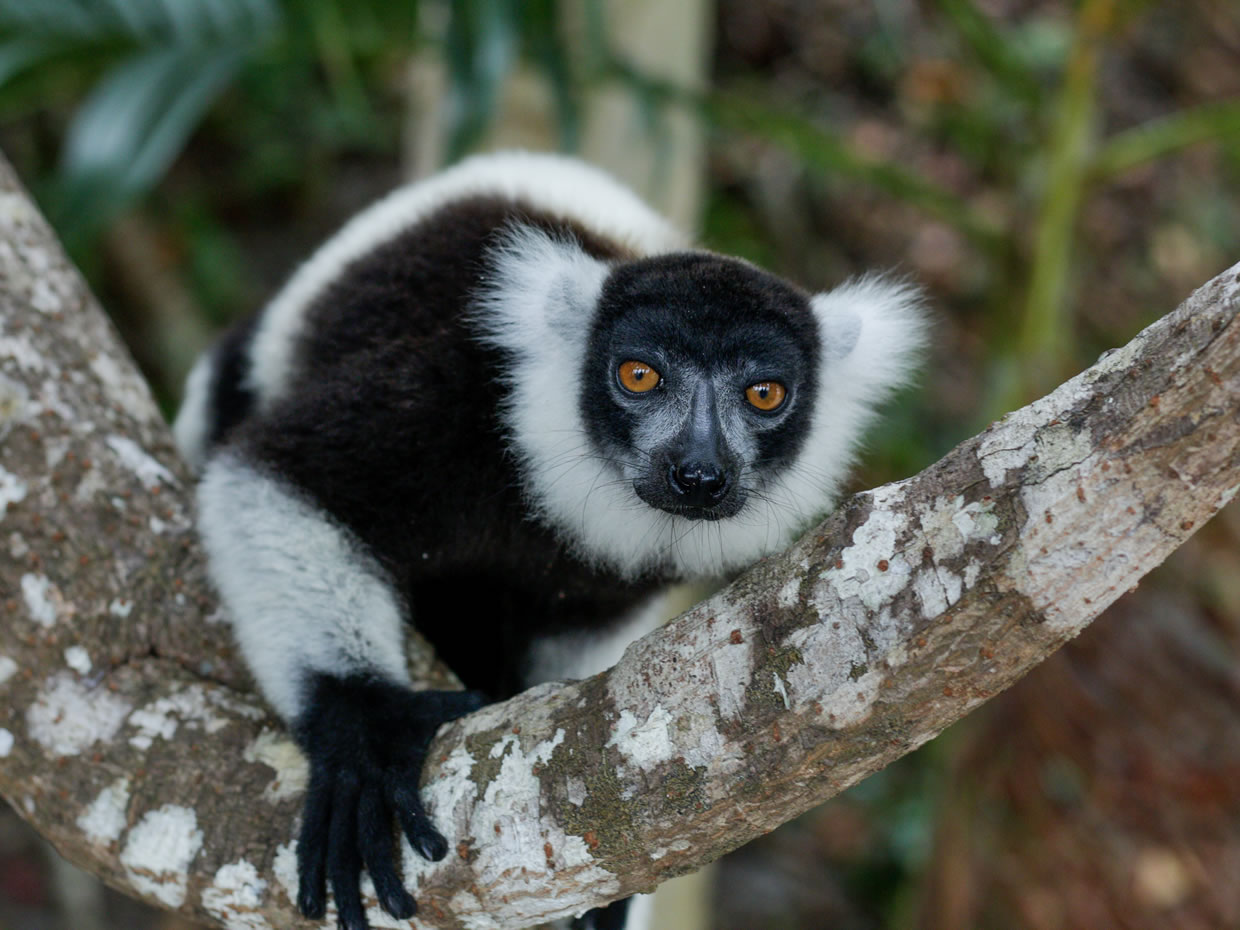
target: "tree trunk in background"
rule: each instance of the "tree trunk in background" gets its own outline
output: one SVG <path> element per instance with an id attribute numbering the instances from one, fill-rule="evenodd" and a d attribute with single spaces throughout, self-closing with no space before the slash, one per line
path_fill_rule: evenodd
<path id="1" fill-rule="evenodd" d="M 705 144 L 702 128 L 693 115 L 679 108 L 656 114 L 651 125 L 631 90 L 614 84 L 589 88 L 583 99 L 580 156 L 614 174 L 683 230 L 693 233 L 699 228 L 705 179 Z M 713 5 L 705 0 L 609 0 L 602 4 L 606 20 L 604 32 L 612 47 L 646 76 L 690 88 L 702 86 L 707 79 L 713 24 Z M 509 148 L 558 150 L 559 136 L 553 99 L 542 76 L 529 67 L 520 67 L 512 79 L 505 82 L 496 117 L 480 148 L 485 151 Z M 411 64 L 410 117 L 406 135 L 406 156 L 410 177 L 421 177 L 437 171 L 444 163 L 446 148 L 444 111 L 448 83 L 440 56 L 428 50 Z M 566 8 L 564 34 L 575 37 L 569 47 L 580 48 L 585 27 L 580 3 Z"/>

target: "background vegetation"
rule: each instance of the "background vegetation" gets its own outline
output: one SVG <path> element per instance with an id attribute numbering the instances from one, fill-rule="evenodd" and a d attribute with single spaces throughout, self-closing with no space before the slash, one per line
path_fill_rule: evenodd
<path id="1" fill-rule="evenodd" d="M 690 110 L 708 132 L 708 191 L 700 238 L 819 289 L 869 267 L 899 268 L 930 288 L 938 314 L 936 346 L 921 387 L 902 398 L 870 448 L 859 487 L 901 476 L 925 465 L 993 418 L 1046 390 L 1181 301 L 1192 288 L 1240 259 L 1240 7 L 1230 0 L 879 0 L 720 0 L 715 11 L 713 78 L 704 90 L 668 85 L 615 53 L 598 0 L 470 0 L 448 3 L 347 0 L 0 0 L 0 146 L 14 162 L 108 308 L 170 410 L 187 365 L 212 331 L 256 307 L 340 220 L 400 181 L 410 61 L 435 53 L 446 63 L 446 151 L 455 158 L 480 142 L 515 66 L 524 61 L 551 89 L 560 146 L 571 150 L 579 138 L 583 96 L 597 85 L 619 85 L 641 103 L 641 131 L 657 147 L 669 111 Z M 1080 641 L 960 727 L 856 790 L 725 861 L 718 893 L 720 928 L 1240 926 L 1240 581 L 1240 514 L 1232 507 Z M 11 814 L 0 815 L 0 927 L 81 929 L 37 844 Z M 108 896 L 98 926 L 170 921 Z M 566 38 L 565 18 L 584 24 Z"/>

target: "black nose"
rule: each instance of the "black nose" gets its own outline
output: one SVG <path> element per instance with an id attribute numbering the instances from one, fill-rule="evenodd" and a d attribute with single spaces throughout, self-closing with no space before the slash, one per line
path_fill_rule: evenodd
<path id="1" fill-rule="evenodd" d="M 692 462 L 670 466 L 669 471 L 669 484 L 682 502 L 689 505 L 702 507 L 716 504 L 725 496 L 727 489 L 727 477 L 724 469 L 713 463 Z"/>

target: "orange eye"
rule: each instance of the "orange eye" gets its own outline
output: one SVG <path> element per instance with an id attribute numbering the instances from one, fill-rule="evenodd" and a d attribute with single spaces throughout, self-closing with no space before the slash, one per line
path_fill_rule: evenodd
<path id="1" fill-rule="evenodd" d="M 745 394 L 749 403 L 756 408 L 763 411 L 772 411 L 781 406 L 786 397 L 786 388 L 778 382 L 772 381 L 764 381 L 752 385 L 747 388 Z"/>
<path id="2" fill-rule="evenodd" d="M 661 376 L 658 371 L 645 363 L 633 360 L 623 362 L 619 367 L 618 374 L 620 382 L 626 390 L 636 393 L 645 393 L 658 386 L 661 380 Z"/>

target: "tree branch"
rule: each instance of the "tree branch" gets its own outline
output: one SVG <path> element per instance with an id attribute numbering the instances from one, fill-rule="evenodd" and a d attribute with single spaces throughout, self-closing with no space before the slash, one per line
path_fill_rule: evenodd
<path id="1" fill-rule="evenodd" d="M 1240 265 L 1200 288 L 1183 306 L 1045 398 L 1005 418 L 914 478 L 854 496 L 786 553 L 762 562 L 725 590 L 629 649 L 615 669 L 582 682 L 543 686 L 445 727 L 434 747 L 423 791 L 457 852 L 440 864 L 424 863 L 406 847 L 405 872 L 422 909 L 415 926 L 521 927 L 642 889 L 699 866 L 831 796 L 910 751 L 1008 685 L 1081 629 L 1226 503 L 1240 486 Z M 6 166 L 0 166 L 0 500 L 5 502 L 0 543 L 0 792 L 67 856 L 130 894 L 224 925 L 251 928 L 295 927 L 294 831 L 306 769 L 295 748 L 252 691 L 204 582 L 202 556 L 192 535 L 190 486 L 150 397 L 87 291 Z M 371 908 L 374 926 L 407 926 Z"/>

